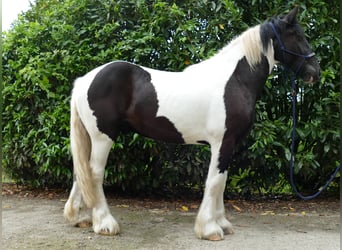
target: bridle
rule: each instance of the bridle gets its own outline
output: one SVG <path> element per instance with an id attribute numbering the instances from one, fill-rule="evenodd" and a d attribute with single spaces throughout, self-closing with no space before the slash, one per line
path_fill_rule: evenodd
<path id="1" fill-rule="evenodd" d="M 281 49 L 283 53 L 283 58 L 285 58 L 285 53 L 300 57 L 303 59 L 297 70 L 293 70 L 294 73 L 291 78 L 292 82 L 292 116 L 293 120 L 292 125 L 292 140 L 291 147 L 290 170 L 290 183 L 292 188 L 297 195 L 299 197 L 304 200 L 309 200 L 315 198 L 323 192 L 333 180 L 336 176 L 340 169 L 340 165 L 338 165 L 333 173 L 325 184 L 325 185 L 320 188 L 317 192 L 311 195 L 305 196 L 300 193 L 296 187 L 294 180 L 294 158 L 296 131 L 296 103 L 297 99 L 296 90 L 296 76 L 300 70 L 304 62 L 309 59 L 316 55 L 312 52 L 306 55 L 300 54 L 286 49 L 273 23 L 270 21 L 270 25 L 277 39 Z"/>
<path id="2" fill-rule="evenodd" d="M 296 76 L 302 67 L 305 61 L 315 56 L 315 54 L 316 53 L 312 52 L 306 55 L 302 54 L 286 49 L 281 39 L 279 34 L 276 29 L 276 28 L 272 22 L 269 23 L 273 31 L 280 46 L 280 48 L 283 53 L 283 58 L 285 58 L 285 53 L 302 58 L 303 59 L 299 66 L 298 66 L 296 70 L 293 70 L 295 74 Z"/>

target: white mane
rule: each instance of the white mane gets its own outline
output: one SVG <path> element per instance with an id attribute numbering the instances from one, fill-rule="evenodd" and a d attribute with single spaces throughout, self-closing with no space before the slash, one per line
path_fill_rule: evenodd
<path id="1" fill-rule="evenodd" d="M 248 63 L 249 63 L 250 67 L 252 68 L 261 61 L 261 56 L 263 51 L 262 44 L 260 37 L 260 25 L 254 27 L 249 29 L 240 35 L 236 40 L 236 42 L 240 42 L 242 43 L 242 47 Z"/>
<path id="2" fill-rule="evenodd" d="M 244 55 L 249 65 L 253 70 L 257 64 L 261 62 L 262 55 L 265 55 L 268 59 L 270 67 L 270 73 L 275 63 L 274 58 L 274 52 L 272 44 L 272 40 L 270 40 L 267 50 L 268 51 L 264 51 L 262 42 L 260 36 L 260 25 L 258 25 L 248 29 L 234 39 L 229 43 L 214 56 L 206 60 L 194 65 L 189 66 L 186 71 L 201 67 L 213 60 L 219 60 L 223 63 L 227 62 L 227 60 L 241 59 Z"/>

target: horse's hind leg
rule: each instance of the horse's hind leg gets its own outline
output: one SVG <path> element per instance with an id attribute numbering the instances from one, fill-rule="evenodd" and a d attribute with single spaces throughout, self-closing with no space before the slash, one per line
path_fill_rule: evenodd
<path id="1" fill-rule="evenodd" d="M 95 190 L 97 198 L 97 202 L 93 208 L 93 228 L 95 233 L 106 235 L 111 235 L 118 234 L 120 230 L 119 225 L 111 214 L 107 204 L 103 189 L 103 184 L 104 172 L 107 159 L 112 144 L 112 140 L 104 134 L 99 133 L 95 136 L 91 136 L 92 148 L 90 160 L 90 164 L 92 169 L 93 177 L 93 187 Z"/>
<path id="2" fill-rule="evenodd" d="M 83 200 L 81 192 L 77 183 L 76 179 L 74 179 L 74 183 L 67 202 L 66 202 L 64 210 L 64 217 L 72 224 L 78 227 L 90 227 L 92 224 L 92 211 L 85 204 Z"/>

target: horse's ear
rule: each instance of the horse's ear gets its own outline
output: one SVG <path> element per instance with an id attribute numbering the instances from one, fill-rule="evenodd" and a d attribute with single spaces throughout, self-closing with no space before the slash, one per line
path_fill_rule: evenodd
<path id="1" fill-rule="evenodd" d="M 296 18 L 298 11 L 298 6 L 295 7 L 295 8 L 290 11 L 287 15 L 283 17 L 283 21 L 285 21 L 287 23 L 291 24 L 295 24 L 297 22 L 297 18 Z"/>

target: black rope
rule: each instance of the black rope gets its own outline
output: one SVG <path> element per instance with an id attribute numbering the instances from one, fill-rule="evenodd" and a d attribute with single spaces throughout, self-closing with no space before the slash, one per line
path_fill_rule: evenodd
<path id="1" fill-rule="evenodd" d="M 313 199 L 319 196 L 326 189 L 336 176 L 340 169 L 340 165 L 336 167 L 335 171 L 333 173 L 330 177 L 330 178 L 326 183 L 325 185 L 320 188 L 317 192 L 311 195 L 305 196 L 300 193 L 297 188 L 294 182 L 294 154 L 295 148 L 296 126 L 296 101 L 297 97 L 296 92 L 296 81 L 295 76 L 296 75 L 292 74 L 292 117 L 293 121 L 292 126 L 292 139 L 291 148 L 290 169 L 290 183 L 292 188 L 298 197 L 299 197 L 304 200 L 308 200 Z"/>
<path id="2" fill-rule="evenodd" d="M 340 165 L 338 165 L 333 173 L 328 180 L 325 185 L 320 188 L 317 192 L 311 195 L 305 196 L 300 193 L 297 188 L 294 182 L 294 154 L 295 148 L 296 126 L 296 103 L 297 99 L 296 88 L 296 76 L 300 70 L 305 60 L 309 59 L 316 54 L 312 52 L 306 55 L 300 54 L 286 49 L 283 43 L 277 30 L 272 22 L 269 22 L 270 25 L 275 35 L 281 49 L 283 53 L 283 58 L 285 58 L 285 53 L 300 57 L 303 59 L 299 67 L 297 67 L 291 75 L 292 85 L 292 116 L 293 120 L 292 127 L 292 140 L 291 147 L 290 170 L 290 183 L 292 188 L 298 197 L 304 200 L 309 200 L 315 198 L 321 194 L 328 186 L 333 180 L 336 176 L 340 169 Z"/>

